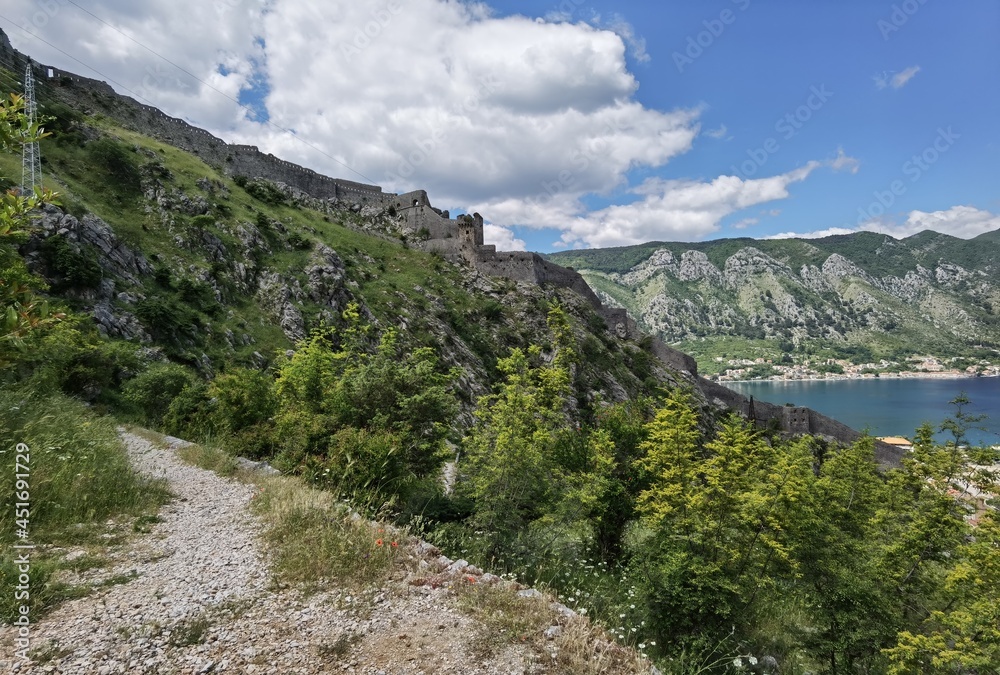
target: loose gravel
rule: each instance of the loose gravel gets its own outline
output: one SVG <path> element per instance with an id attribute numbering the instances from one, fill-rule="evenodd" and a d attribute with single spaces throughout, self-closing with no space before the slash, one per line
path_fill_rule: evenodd
<path id="1" fill-rule="evenodd" d="M 0 627 L 0 666 L 17 673 L 62 673 L 107 675 L 125 673 L 352 673 L 370 675 L 451 673 L 494 675 L 539 672 L 539 664 L 522 648 L 511 647 L 483 662 L 469 651 L 470 638 L 482 628 L 455 607 L 454 597 L 446 588 L 402 583 L 354 595 L 342 588 L 305 596 L 298 591 L 275 588 L 259 538 L 262 525 L 247 508 L 256 488 L 180 462 L 173 451 L 123 431 L 122 436 L 132 460 L 143 473 L 166 479 L 176 498 L 160 511 L 161 520 L 111 556 L 114 563 L 97 574 L 122 582 L 104 586 L 86 597 L 63 604 L 32 626 L 32 648 L 39 654 L 37 662 L 12 661 L 13 628 Z"/>

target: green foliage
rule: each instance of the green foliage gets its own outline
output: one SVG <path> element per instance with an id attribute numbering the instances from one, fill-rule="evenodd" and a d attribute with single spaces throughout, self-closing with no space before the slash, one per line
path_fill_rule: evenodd
<path id="1" fill-rule="evenodd" d="M 82 145 L 84 141 L 84 137 L 80 130 L 84 117 L 81 113 L 60 102 L 52 102 L 44 105 L 44 111 L 49 118 L 45 123 L 58 143 Z"/>
<path id="2" fill-rule="evenodd" d="M 300 344 L 293 356 L 280 364 L 275 390 L 277 400 L 276 429 L 282 464 L 317 479 L 321 476 L 343 478 L 342 489 L 353 491 L 364 485 L 374 486 L 374 498 L 392 498 L 405 486 L 404 475 L 418 478 L 429 475 L 439 467 L 444 455 L 444 442 L 457 408 L 451 386 L 458 372 L 442 372 L 432 349 L 420 348 L 407 352 L 400 346 L 395 330 L 385 331 L 374 350 L 366 346 L 369 327 L 361 321 L 356 305 L 345 311 L 346 328 L 338 332 L 318 332 Z M 367 445 L 359 456 L 352 455 L 347 440 L 352 432 Z M 380 473 L 391 468 L 396 472 L 384 480 Z"/>
<path id="3" fill-rule="evenodd" d="M 30 379 L 44 391 L 58 391 L 83 400 L 105 404 L 114 404 L 118 399 L 121 387 L 145 367 L 137 345 L 122 341 L 109 341 L 102 339 L 92 325 L 88 317 L 73 316 L 46 330 L 36 332 L 26 343 L 26 349 L 18 364 L 21 379 Z"/>
<path id="4" fill-rule="evenodd" d="M 147 426 L 157 427 L 161 425 L 172 402 L 183 390 L 191 385 L 193 377 L 188 369 L 178 364 L 164 362 L 154 364 L 131 380 L 123 387 L 123 401 L 134 417 Z"/>
<path id="5" fill-rule="evenodd" d="M 108 519 L 128 514 L 136 515 L 156 509 L 168 497 L 162 484 L 139 476 L 131 467 L 110 419 L 98 417 L 83 405 L 59 394 L 46 393 L 36 388 L 22 387 L 0 389 L 0 467 L 10 479 L 0 486 L 0 543 L 5 549 L 15 543 L 16 521 L 23 517 L 15 511 L 18 490 L 14 480 L 17 461 L 27 466 L 30 501 L 30 542 L 41 545 L 32 558 L 33 575 L 30 602 L 33 617 L 38 617 L 40 611 L 66 596 L 68 590 L 54 581 L 52 575 L 61 566 L 48 556 L 46 548 L 64 546 L 100 526 Z M 5 554 L 0 571 L 0 582 L 11 588 L 16 587 L 17 569 L 12 563 L 13 555 Z M 10 592 L 0 602 L 0 620 L 11 621 L 19 603 Z"/>
<path id="6" fill-rule="evenodd" d="M 66 238 L 60 235 L 55 235 L 44 240 L 41 247 L 42 258 L 51 272 L 60 278 L 59 282 L 53 286 L 53 291 L 95 288 L 100 283 L 103 273 L 95 255 L 86 249 L 76 250 Z"/>
<path id="7" fill-rule="evenodd" d="M 885 652 L 889 660 L 888 674 L 893 675 L 943 675 L 955 673 L 988 673 L 995 670 L 1000 661 L 1000 524 L 994 511 L 985 514 L 973 537 L 963 542 L 955 551 L 957 559 L 945 577 L 942 589 L 948 599 L 948 604 L 931 612 L 917 629 L 900 631 L 897 644 Z"/>
<path id="8" fill-rule="evenodd" d="M 549 312 L 549 324 L 556 350 L 550 364 L 542 364 L 541 348 L 514 349 L 508 357 L 499 361 L 498 368 L 504 377 L 495 394 L 481 398 L 476 411 L 477 422 L 464 442 L 468 479 L 460 489 L 476 503 L 470 526 L 483 532 L 478 548 L 483 555 L 497 559 L 518 540 L 536 543 L 545 537 L 552 546 L 559 537 L 552 533 L 567 532 L 601 511 L 611 491 L 614 445 L 608 432 L 598 429 L 576 434 L 568 426 L 566 409 L 571 390 L 571 372 L 577 363 L 572 332 L 565 312 L 557 307 Z"/>
<path id="9" fill-rule="evenodd" d="M 285 205 L 288 201 L 286 195 L 271 182 L 263 179 L 253 179 L 241 185 L 249 195 L 266 204 L 274 206 L 279 205 Z"/>
<path id="10" fill-rule="evenodd" d="M 127 148 L 121 143 L 111 138 L 105 137 L 88 143 L 86 148 L 89 159 L 96 168 L 104 173 L 107 188 L 119 203 L 124 203 L 140 195 L 142 190 L 140 171 L 132 150 Z"/>
<path id="11" fill-rule="evenodd" d="M 174 345 L 193 340 L 202 324 L 202 320 L 192 308 L 180 302 L 169 294 L 153 294 L 138 302 L 136 309 L 136 314 L 155 339 Z"/>
<path id="12" fill-rule="evenodd" d="M 14 246 L 27 234 L 30 213 L 47 201 L 51 201 L 56 195 L 46 190 L 37 190 L 33 195 L 20 195 L 13 191 L 4 191 L 0 196 L 0 367 L 14 360 L 23 346 L 23 340 L 29 333 L 53 324 L 62 318 L 61 314 L 50 312 L 48 303 L 37 297 L 36 292 L 45 286 L 38 278 L 30 274 Z M 24 100 L 19 95 L 11 94 L 8 100 L 0 101 L 0 152 L 9 152 L 20 148 L 23 143 L 36 141 L 46 136 L 38 124 L 30 125 L 24 113 Z"/>

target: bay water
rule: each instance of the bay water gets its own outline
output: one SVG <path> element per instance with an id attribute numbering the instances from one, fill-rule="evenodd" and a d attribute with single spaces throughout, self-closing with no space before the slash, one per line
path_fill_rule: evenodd
<path id="1" fill-rule="evenodd" d="M 822 380 L 729 382 L 723 384 L 747 396 L 779 405 L 790 403 L 811 408 L 860 431 L 866 431 L 876 436 L 904 436 L 912 439 L 915 429 L 927 420 L 937 428 L 943 420 L 955 413 L 955 407 L 948 402 L 963 393 L 972 401 L 965 409 L 966 414 L 987 414 L 987 419 L 978 423 L 984 429 L 970 429 L 967 435 L 969 443 L 976 445 L 1000 445 L 1000 377 L 979 378 L 890 378 Z M 951 435 L 937 434 L 940 441 L 948 440 Z"/>

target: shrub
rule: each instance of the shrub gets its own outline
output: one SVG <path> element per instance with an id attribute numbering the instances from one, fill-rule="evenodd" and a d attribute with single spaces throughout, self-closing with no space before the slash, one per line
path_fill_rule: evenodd
<path id="1" fill-rule="evenodd" d="M 271 182 L 261 179 L 256 179 L 246 183 L 243 187 L 249 195 L 266 204 L 273 205 L 282 205 L 288 202 L 286 195 Z"/>
<path id="2" fill-rule="evenodd" d="M 44 240 L 41 246 L 42 259 L 51 273 L 61 278 L 59 282 L 53 286 L 53 290 L 64 291 L 79 288 L 95 288 L 100 282 L 103 276 L 101 267 L 93 253 L 86 249 L 76 250 L 63 235 L 55 235 Z"/>
<path id="3" fill-rule="evenodd" d="M 109 138 L 103 138 L 92 142 L 87 145 L 87 152 L 94 165 L 101 170 L 109 180 L 106 185 L 110 191 L 120 203 L 129 197 L 134 197 L 141 194 L 141 175 L 137 164 L 131 152 L 120 143 Z"/>
<path id="4" fill-rule="evenodd" d="M 23 379 L 30 379 L 37 390 L 49 393 L 60 392 L 92 402 L 115 403 L 119 387 L 142 369 L 142 359 L 139 354 L 139 347 L 129 342 L 102 340 L 93 328 L 79 318 L 65 320 L 43 334 L 37 335 L 30 343 L 20 364 Z"/>
<path id="5" fill-rule="evenodd" d="M 214 435 L 216 430 L 215 423 L 212 414 L 212 403 L 208 391 L 209 384 L 200 381 L 188 383 L 171 401 L 163 417 L 162 426 L 167 433 L 189 439 L 203 439 Z"/>
<path id="6" fill-rule="evenodd" d="M 220 376 L 213 381 L 209 388 L 208 397 L 216 400 L 217 416 L 222 427 L 231 432 L 243 430 L 269 420 L 277 412 L 277 401 L 273 388 L 273 382 L 270 376 L 259 371 L 241 368 Z"/>
<path id="7" fill-rule="evenodd" d="M 132 414 L 146 425 L 157 426 L 162 424 L 172 402 L 187 387 L 191 386 L 193 377 L 186 367 L 171 363 L 156 363 L 127 383 L 124 388 L 124 401 Z"/>

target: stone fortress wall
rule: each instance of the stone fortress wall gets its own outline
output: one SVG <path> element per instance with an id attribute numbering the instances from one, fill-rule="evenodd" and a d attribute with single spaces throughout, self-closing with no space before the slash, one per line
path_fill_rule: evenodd
<path id="1" fill-rule="evenodd" d="M 605 307 L 580 274 L 555 264 L 532 252 L 497 252 L 495 246 L 484 244 L 484 222 L 481 214 L 461 215 L 453 220 L 448 212 L 433 208 L 425 190 L 396 194 L 383 192 L 379 186 L 332 178 L 261 152 L 256 146 L 230 144 L 203 130 L 125 96 L 119 95 L 106 83 L 36 63 L 36 78 L 81 110 L 98 111 L 125 127 L 152 137 L 196 155 L 231 176 L 239 175 L 284 183 L 319 199 L 336 200 L 356 204 L 378 204 L 391 209 L 414 231 L 420 233 L 421 248 L 465 261 L 483 274 L 510 279 L 516 282 L 570 288 L 586 298 L 608 327 L 621 338 L 641 339 L 644 335 L 624 309 Z M 667 366 L 683 375 L 702 392 L 710 404 L 727 408 L 752 418 L 759 425 L 775 424 L 789 434 L 815 434 L 849 444 L 862 436 L 857 431 L 807 408 L 794 408 L 752 401 L 737 392 L 698 376 L 695 359 L 653 338 L 652 351 Z M 0 29 L 0 64 L 23 71 L 28 59 L 12 48 L 6 35 Z M 884 466 L 898 465 L 902 453 L 892 446 L 876 443 L 877 460 Z"/>

